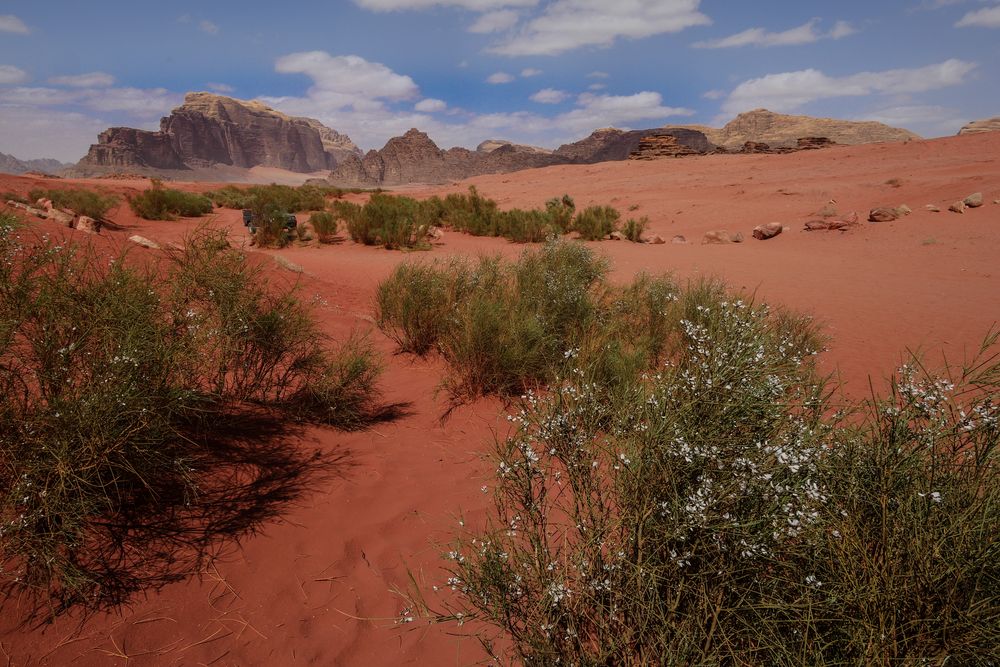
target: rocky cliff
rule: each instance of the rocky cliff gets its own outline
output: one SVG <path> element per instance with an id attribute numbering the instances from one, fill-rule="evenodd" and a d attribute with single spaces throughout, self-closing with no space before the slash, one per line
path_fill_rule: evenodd
<path id="1" fill-rule="evenodd" d="M 639 145 L 642 138 L 651 134 L 672 134 L 677 141 L 698 153 L 708 152 L 712 147 L 703 134 L 692 130 L 648 130 L 626 131 L 605 127 L 580 141 L 564 145 L 553 151 L 496 140 L 484 141 L 474 152 L 459 147 L 443 151 L 425 133 L 412 129 L 402 136 L 390 139 L 381 150 L 371 151 L 362 158 L 348 159 L 332 172 L 329 179 L 332 184 L 344 187 L 372 187 L 416 183 L 439 183 L 485 174 L 506 173 L 525 169 L 565 164 L 579 164 L 626 159 Z"/>
<path id="2" fill-rule="evenodd" d="M 765 143 L 772 147 L 796 146 L 798 138 L 809 137 L 825 137 L 838 144 L 858 144 L 880 142 L 898 142 L 921 138 L 914 133 L 873 121 L 851 121 L 774 113 L 765 109 L 756 109 L 739 115 L 720 129 L 701 126 L 684 126 L 704 133 L 713 144 L 729 149 L 738 149 L 748 142 Z"/>
<path id="3" fill-rule="evenodd" d="M 22 160 L 10 155 L 4 153 L 0 153 L 0 173 L 15 174 L 23 174 L 29 172 L 36 172 L 50 174 L 55 174 L 69 166 L 57 160 L 45 158 L 39 159 Z"/>
<path id="4" fill-rule="evenodd" d="M 161 120 L 159 131 L 154 132 L 129 128 L 111 128 L 99 134 L 99 140 L 73 170 L 75 176 L 115 169 L 142 170 L 187 170 L 221 165 L 246 169 L 258 166 L 273 167 L 304 173 L 331 169 L 345 159 L 361 154 L 350 139 L 312 119 L 287 116 L 258 102 L 237 100 L 208 93 L 188 93 L 183 104 Z"/>
<path id="5" fill-rule="evenodd" d="M 970 122 L 961 128 L 958 133 L 959 135 L 980 133 L 994 131 L 1000 131 L 1000 116 L 991 118 L 978 120 Z"/>

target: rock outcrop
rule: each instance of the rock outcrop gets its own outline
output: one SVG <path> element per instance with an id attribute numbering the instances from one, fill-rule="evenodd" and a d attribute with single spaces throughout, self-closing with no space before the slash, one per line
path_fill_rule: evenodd
<path id="1" fill-rule="evenodd" d="M 1000 115 L 992 118 L 978 120 L 968 123 L 959 130 L 958 135 L 973 134 L 995 131 L 1000 131 Z"/>
<path id="2" fill-rule="evenodd" d="M 30 172 L 37 172 L 45 174 L 55 174 L 69 166 L 55 159 L 36 159 L 22 160 L 10 155 L 4 153 L 0 153 L 0 173 L 15 174 L 15 175 L 26 174 Z"/>
<path id="3" fill-rule="evenodd" d="M 641 138 L 637 147 L 629 155 L 630 160 L 649 160 L 667 157 L 684 157 L 682 156 L 704 154 L 708 150 L 699 150 L 685 143 L 681 143 L 676 135 L 665 131 L 664 133 L 645 136 Z M 703 138 L 703 134 L 697 133 Z M 704 142 L 707 146 L 707 138 Z"/>
<path id="4" fill-rule="evenodd" d="M 334 168 L 342 161 L 361 153 L 349 139 L 314 119 L 288 116 L 256 101 L 243 101 L 207 93 L 188 93 L 183 104 L 161 120 L 160 130 L 156 132 L 119 127 L 109 129 L 101 133 L 98 141 L 72 171 L 73 175 L 94 175 L 110 170 L 186 170 L 222 165 L 246 169 L 258 166 L 273 167 L 306 173 Z"/>
<path id="5" fill-rule="evenodd" d="M 899 142 L 921 138 L 914 133 L 873 121 L 849 121 L 826 118 L 780 114 L 763 109 L 756 109 L 739 115 L 720 129 L 701 126 L 685 126 L 705 134 L 710 142 L 730 150 L 739 149 L 747 142 L 766 143 L 770 148 L 797 147 L 799 138 L 822 137 L 836 143 L 849 145 L 879 142 Z"/>

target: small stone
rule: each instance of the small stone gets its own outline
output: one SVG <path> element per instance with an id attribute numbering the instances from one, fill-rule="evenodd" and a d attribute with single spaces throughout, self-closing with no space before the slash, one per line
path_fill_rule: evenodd
<path id="1" fill-rule="evenodd" d="M 977 208 L 983 205 L 983 197 L 982 193 L 977 192 L 970 195 L 965 198 L 963 202 L 967 207 L 972 208 Z"/>
<path id="2" fill-rule="evenodd" d="M 897 209 L 886 207 L 880 207 L 871 210 L 868 218 L 869 222 L 888 222 L 896 220 L 900 215 Z"/>
<path id="3" fill-rule="evenodd" d="M 36 201 L 36 207 L 46 211 L 52 210 L 53 206 L 52 201 L 46 198 L 41 198 Z"/>
<path id="4" fill-rule="evenodd" d="M 957 213 L 964 213 L 966 208 L 966 204 L 962 201 L 956 201 L 949 207 L 949 211 Z"/>
<path id="5" fill-rule="evenodd" d="M 154 241 L 144 237 L 138 235 L 134 235 L 127 239 L 131 242 L 146 248 L 153 249 L 155 250 L 160 249 L 160 245 Z"/>
<path id="6" fill-rule="evenodd" d="M 741 232 L 737 232 L 729 237 L 732 243 L 742 243 L 744 240 L 744 236 Z"/>
<path id="7" fill-rule="evenodd" d="M 101 226 L 101 222 L 90 217 L 81 215 L 76 219 L 75 228 L 79 231 L 94 234 L 100 233 Z"/>
<path id="8" fill-rule="evenodd" d="M 74 220 L 74 216 L 72 213 L 62 210 L 53 208 L 49 210 L 44 211 L 41 216 L 53 220 L 58 223 L 69 227 L 73 227 Z"/>
<path id="9" fill-rule="evenodd" d="M 912 209 L 905 204 L 901 204 L 900 206 L 896 207 L 895 211 L 899 217 L 903 217 L 912 213 Z"/>
<path id="10" fill-rule="evenodd" d="M 928 211 L 936 213 L 941 212 L 941 209 L 937 206 L 932 204 L 928 204 L 924 206 L 927 211 Z"/>
<path id="11" fill-rule="evenodd" d="M 616 241 L 620 241 L 626 239 L 623 233 L 619 231 L 613 231 L 610 235 L 610 239 Z"/>
<path id="12" fill-rule="evenodd" d="M 274 258 L 275 263 L 285 269 L 295 273 L 302 273 L 305 271 L 303 267 L 295 263 L 280 255 L 275 255 Z"/>
<path id="13" fill-rule="evenodd" d="M 783 224 L 776 222 L 773 222 L 758 226 L 753 229 L 752 235 L 755 239 L 762 240 L 770 239 L 782 233 L 783 229 Z"/>
<path id="14" fill-rule="evenodd" d="M 644 240 L 645 243 L 657 245 L 666 243 L 665 239 L 658 235 L 654 235 Z"/>
<path id="15" fill-rule="evenodd" d="M 807 221 L 804 226 L 805 231 L 813 231 L 830 230 L 830 223 L 825 221 L 817 220 L 813 220 L 811 221 Z"/>
<path id="16" fill-rule="evenodd" d="M 725 230 L 718 230 L 716 231 L 710 231 L 705 233 L 702 240 L 702 244 L 727 244 L 731 242 L 730 234 Z"/>
<path id="17" fill-rule="evenodd" d="M 440 240 L 444 238 L 444 231 L 439 227 L 435 226 L 431 226 L 428 230 L 427 235 L 430 239 L 435 240 Z"/>
<path id="18" fill-rule="evenodd" d="M 686 238 L 682 235 L 675 235 L 671 240 L 671 244 L 686 244 L 687 242 Z"/>

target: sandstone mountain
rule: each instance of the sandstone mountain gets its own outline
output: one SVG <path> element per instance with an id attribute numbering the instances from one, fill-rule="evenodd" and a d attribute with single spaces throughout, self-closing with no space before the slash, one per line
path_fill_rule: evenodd
<path id="1" fill-rule="evenodd" d="M 720 129 L 695 125 L 682 127 L 703 132 L 712 143 L 727 149 L 741 148 L 746 142 L 765 143 L 772 147 L 795 146 L 801 137 L 825 137 L 838 144 L 858 144 L 880 142 L 898 142 L 921 138 L 914 133 L 873 121 L 852 121 L 781 114 L 762 109 L 756 109 L 739 115 Z"/>
<path id="2" fill-rule="evenodd" d="M 958 133 L 959 135 L 980 133 L 994 131 L 1000 131 L 1000 116 L 991 118 L 978 120 L 970 122 L 961 128 Z"/>
<path id="3" fill-rule="evenodd" d="M 713 148 L 702 133 L 688 129 L 668 130 L 663 129 L 626 131 L 606 127 L 595 132 L 583 140 L 561 146 L 554 151 L 514 144 L 501 140 L 489 140 L 480 144 L 475 152 L 460 147 L 442 151 L 424 132 L 412 129 L 402 136 L 390 139 L 382 149 L 369 151 L 363 158 L 350 158 L 334 169 L 329 178 L 331 184 L 343 187 L 373 187 L 417 183 L 440 183 L 478 175 L 504 173 L 525 169 L 565 164 L 581 164 L 626 159 L 638 146 L 642 138 L 651 134 L 670 134 L 697 153 L 707 152 Z"/>
<path id="4" fill-rule="evenodd" d="M 22 160 L 8 154 L 0 153 L 0 173 L 15 174 L 23 174 L 29 172 L 37 172 L 51 174 L 55 174 L 69 166 L 55 159 L 38 159 Z"/>
<path id="5" fill-rule="evenodd" d="M 126 171 L 142 173 L 197 170 L 219 166 L 247 169 L 258 166 L 273 167 L 304 173 L 332 169 L 347 158 L 361 154 L 359 149 L 346 137 L 313 119 L 288 116 L 256 101 L 243 101 L 207 93 L 188 93 L 183 103 L 160 121 L 160 130 L 156 132 L 120 127 L 105 130 L 84 158 L 69 173 L 76 176 L 97 175 L 111 171 Z"/>

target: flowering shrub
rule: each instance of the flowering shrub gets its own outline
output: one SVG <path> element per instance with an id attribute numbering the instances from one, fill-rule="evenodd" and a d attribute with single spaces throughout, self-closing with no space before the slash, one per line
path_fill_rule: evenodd
<path id="1" fill-rule="evenodd" d="M 998 470 L 1000 363 L 988 352 L 951 382 L 907 366 L 893 382 L 890 396 L 846 409 L 833 405 L 829 385 L 816 374 L 812 360 L 820 341 L 808 321 L 734 298 L 715 285 L 662 292 L 661 310 L 680 315 L 663 319 L 663 365 L 613 389 L 576 348 L 565 352 L 566 366 L 546 390 L 525 393 L 511 418 L 516 431 L 496 447 L 495 511 L 485 527 L 460 534 L 448 557 L 453 562 L 436 612 L 439 619 L 477 620 L 495 626 L 512 656 L 527 665 L 769 664 L 996 664 L 1000 657 L 1000 485 Z"/>

